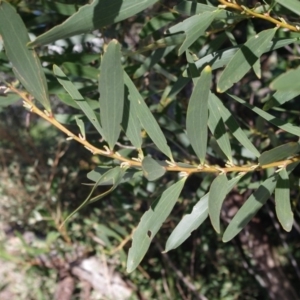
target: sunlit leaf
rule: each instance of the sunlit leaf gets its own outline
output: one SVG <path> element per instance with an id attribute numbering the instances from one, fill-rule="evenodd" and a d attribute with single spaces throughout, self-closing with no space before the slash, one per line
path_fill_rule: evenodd
<path id="1" fill-rule="evenodd" d="M 173 160 L 171 151 L 168 145 L 165 137 L 153 115 L 147 106 L 144 100 L 129 77 L 125 71 L 124 74 L 124 81 L 129 90 L 130 96 L 130 101 L 134 109 L 136 114 L 138 117 L 143 128 L 145 129 L 149 136 L 158 148 L 158 149 L 172 160 Z"/>
<path id="2" fill-rule="evenodd" d="M 276 2 L 293 12 L 300 16 L 300 5 L 299 1 L 295 0 L 275 0 Z"/>
<path id="3" fill-rule="evenodd" d="M 209 109 L 209 112 L 208 125 L 211 132 L 215 138 L 219 146 L 230 162 L 232 161 L 232 153 L 229 139 L 221 114 L 218 103 L 216 99 L 212 93 L 210 93 L 208 105 Z"/>
<path id="4" fill-rule="evenodd" d="M 103 132 L 100 124 L 96 116 L 94 111 L 80 93 L 74 85 L 68 78 L 64 73 L 58 66 L 54 65 L 53 67 L 53 71 L 57 78 L 59 82 L 65 89 L 76 103 L 81 109 L 89 120 L 94 126 L 101 135 L 103 135 Z"/>
<path id="5" fill-rule="evenodd" d="M 67 105 L 73 107 L 77 109 L 80 109 L 80 107 L 74 100 L 70 95 L 71 94 L 67 94 L 60 93 L 56 95 L 59 99 L 60 100 Z M 88 104 L 93 110 L 98 109 L 99 109 L 99 101 L 97 100 L 93 100 L 85 97 L 84 99 L 85 99 Z"/>
<path id="6" fill-rule="evenodd" d="M 258 160 L 260 165 L 264 165 L 268 164 L 285 159 L 295 154 L 300 150 L 300 146 L 299 143 L 295 142 L 291 142 L 287 143 L 269 150 L 262 153 Z"/>
<path id="7" fill-rule="evenodd" d="M 48 44 L 60 39 L 64 39 L 76 35 L 92 31 L 92 30 L 101 28 L 108 25 L 116 23 L 135 15 L 139 12 L 143 10 L 157 2 L 157 0 L 128 0 L 124 1 L 116 0 L 94 0 L 91 4 L 87 4 L 81 7 L 76 13 L 71 16 L 64 22 L 60 25 L 56 26 L 47 32 L 39 36 L 32 42 L 28 45 L 35 47 L 41 45 Z"/>
<path id="8" fill-rule="evenodd" d="M 202 14 L 193 16 L 173 26 L 169 29 L 169 33 L 173 34 L 184 31 L 186 35 L 186 39 L 185 40 L 179 49 L 178 55 L 179 54 L 180 55 L 197 40 L 200 36 L 204 35 L 205 31 L 209 26 L 214 19 L 216 12 L 205 12 Z"/>
<path id="9" fill-rule="evenodd" d="M 258 211 L 266 202 L 270 197 L 274 190 L 276 185 L 276 176 L 271 176 L 270 178 L 266 179 L 254 193 L 249 197 L 230 222 L 224 233 L 223 238 L 223 242 L 227 242 L 234 238 L 249 222 L 256 214 Z"/>
<path id="10" fill-rule="evenodd" d="M 109 44 L 101 60 L 99 83 L 99 90 L 100 96 L 99 100 L 100 106 L 100 110 L 101 126 L 103 131 L 104 137 L 108 144 L 112 151 L 119 137 L 121 130 L 121 124 L 123 116 L 124 98 L 124 84 L 123 69 L 121 63 L 121 46 L 116 40 L 112 40 Z"/>
<path id="11" fill-rule="evenodd" d="M 220 225 L 220 218 L 221 210 L 223 202 L 224 201 L 226 196 L 238 182 L 241 179 L 242 175 L 237 175 L 239 176 L 235 177 L 228 181 L 226 175 L 224 174 L 219 174 L 214 180 L 211 185 L 209 193 L 209 198 L 208 202 L 209 214 L 212 225 L 216 231 L 216 232 L 220 233 L 221 230 Z"/>
<path id="12" fill-rule="evenodd" d="M 261 32 L 248 40 L 236 53 L 230 61 L 221 75 L 218 82 L 218 91 L 223 92 L 230 88 L 233 84 L 239 81 L 247 73 L 260 57 L 269 47 L 277 28 L 273 28 Z"/>
<path id="13" fill-rule="evenodd" d="M 270 87 L 275 90 L 277 90 L 283 92 L 300 92 L 300 87 L 298 83 L 300 80 L 300 66 L 299 68 L 290 70 L 276 78 L 271 84 Z"/>
<path id="14" fill-rule="evenodd" d="M 237 52 L 241 47 L 242 46 L 235 46 L 228 49 L 223 49 L 212 53 L 207 55 L 200 59 L 195 63 L 198 69 L 202 70 L 206 65 L 210 65 L 213 71 L 214 70 L 220 68 L 222 68 L 228 64 Z M 265 53 L 271 51 L 278 49 L 295 42 L 297 41 L 297 38 L 279 38 L 275 39 L 275 37 L 270 43 L 268 47 L 265 49 Z M 183 71 L 183 76 L 188 76 L 187 71 Z"/>
<path id="15" fill-rule="evenodd" d="M 250 104 L 238 97 L 233 95 L 228 95 L 233 99 L 247 107 L 260 116 L 274 125 L 282 129 L 283 130 L 288 132 L 297 136 L 300 136 L 300 127 L 295 126 L 291 124 L 287 121 L 284 121 L 266 112 L 261 109 Z"/>
<path id="16" fill-rule="evenodd" d="M 180 246 L 191 234 L 195 230 L 203 223 L 208 216 L 208 204 L 209 192 L 201 198 L 193 208 L 192 212 L 190 214 L 186 214 L 183 218 L 178 224 L 172 232 L 167 241 L 165 248 L 165 253 Z"/>
<path id="17" fill-rule="evenodd" d="M 289 232 L 292 228 L 294 219 L 291 207 L 290 198 L 289 176 L 285 168 L 283 168 L 278 174 L 278 178 L 276 187 L 275 192 L 275 204 L 276 214 L 279 221 L 284 229 L 285 230 Z"/>
<path id="18" fill-rule="evenodd" d="M 7 2 L 0 1 L 0 33 L 4 42 L 6 54 L 12 65 L 15 76 L 29 93 L 40 102 L 47 111 L 51 112 L 51 109 L 49 100 L 48 89 L 45 75 L 42 68 L 40 61 L 35 51 L 27 48 L 26 44 L 30 41 L 27 30 L 22 20 L 13 7 Z"/>
<path id="19" fill-rule="evenodd" d="M 268 101 L 264 104 L 263 109 L 264 111 L 271 109 L 271 108 L 279 106 L 293 99 L 297 96 L 300 95 L 300 88 L 299 91 L 276 91 Z"/>
<path id="20" fill-rule="evenodd" d="M 150 181 L 153 181 L 161 177 L 165 174 L 166 170 L 159 162 L 150 157 L 145 157 L 142 162 L 142 168 L 144 176 Z"/>
<path id="21" fill-rule="evenodd" d="M 157 203 L 153 204 L 151 208 L 143 215 L 139 224 L 133 234 L 132 242 L 132 246 L 129 250 L 127 264 L 127 272 L 131 272 L 134 271 L 141 261 L 146 253 L 149 247 L 152 240 L 170 213 L 178 199 L 185 182 L 186 178 L 184 178 L 172 185 L 164 191 Z"/>
<path id="22" fill-rule="evenodd" d="M 200 160 L 201 164 L 204 164 L 207 146 L 207 138 L 208 106 L 208 102 L 212 77 L 211 70 L 209 66 L 202 71 L 200 78 L 196 82 L 194 89 L 190 98 L 187 113 L 187 117 L 186 124 L 187 134 L 191 143 L 193 149 Z"/>

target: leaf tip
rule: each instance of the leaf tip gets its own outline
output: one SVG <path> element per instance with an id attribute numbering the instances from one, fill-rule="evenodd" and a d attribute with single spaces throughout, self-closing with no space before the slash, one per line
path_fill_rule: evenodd
<path id="1" fill-rule="evenodd" d="M 207 65 L 204 69 L 203 71 L 207 73 L 211 73 L 212 71 L 212 70 L 211 66 Z"/>

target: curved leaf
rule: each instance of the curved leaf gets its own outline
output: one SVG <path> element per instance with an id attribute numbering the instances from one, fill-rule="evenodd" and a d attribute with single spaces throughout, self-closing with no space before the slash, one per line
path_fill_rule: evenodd
<path id="1" fill-rule="evenodd" d="M 277 176 L 271 176 L 263 182 L 257 190 L 250 196 L 239 210 L 231 221 L 226 229 L 222 238 L 223 242 L 227 242 L 234 238 L 249 222 L 253 218 L 260 208 L 264 205 L 271 195 L 275 189 Z"/>
<path id="2" fill-rule="evenodd" d="M 156 234 L 170 213 L 178 199 L 185 182 L 186 178 L 181 179 L 181 180 L 174 184 L 164 191 L 162 195 L 156 204 L 151 207 L 142 217 L 140 222 L 133 234 L 133 239 L 131 248 L 129 250 L 127 264 L 127 272 L 131 272 L 135 270 L 143 258 L 147 251 L 153 238 Z"/>
<path id="3" fill-rule="evenodd" d="M 30 41 L 27 30 L 22 20 L 13 7 L 9 3 L 0 1 L 0 33 L 3 38 L 6 54 L 12 64 L 14 73 L 17 78 L 28 92 L 42 104 L 47 111 L 51 112 L 50 102 L 49 101 L 48 88 L 45 75 L 42 68 L 40 61 L 35 51 L 27 48 L 26 44 Z"/>
<path id="4" fill-rule="evenodd" d="M 124 72 L 124 81 L 129 90 L 130 96 L 130 102 L 134 108 L 135 112 L 139 119 L 142 126 L 146 131 L 159 150 L 167 156 L 172 160 L 173 160 L 171 151 L 168 145 L 167 146 L 167 141 L 163 133 L 154 117 L 145 102 L 126 72 Z"/>
<path id="5" fill-rule="evenodd" d="M 29 43 L 29 46 L 34 47 L 41 45 L 48 44 L 60 39 L 64 39 L 69 37 L 101 28 L 101 27 L 116 23 L 135 15 L 150 6 L 157 2 L 157 0 L 128 0 L 124 1 L 120 0 L 95 0 L 90 4 L 84 5 L 79 10 L 60 25 L 56 26 L 47 32 L 36 38 L 33 42 Z"/>
<path id="6" fill-rule="evenodd" d="M 290 195 L 289 178 L 287 171 L 284 167 L 278 174 L 278 179 L 275 191 L 275 208 L 277 217 L 279 221 L 284 229 L 285 230 L 289 232 L 292 228 L 294 219 L 291 207 L 290 199 Z"/>
<path id="7" fill-rule="evenodd" d="M 112 40 L 109 44 L 101 60 L 99 83 L 99 90 L 100 96 L 99 100 L 100 106 L 100 111 L 101 125 L 104 137 L 108 144 L 112 151 L 119 137 L 121 130 L 121 124 L 123 115 L 124 99 L 124 84 L 123 69 L 121 63 L 121 46 L 116 40 Z"/>
<path id="8" fill-rule="evenodd" d="M 273 28 L 261 32 L 248 40 L 236 53 L 230 61 L 221 75 L 218 82 L 217 88 L 218 92 L 223 92 L 230 88 L 233 84 L 237 82 L 247 73 L 260 57 L 268 48 L 270 45 L 270 43 L 273 38 L 277 28 Z"/>
<path id="9" fill-rule="evenodd" d="M 168 239 L 166 243 L 165 252 L 167 252 L 178 247 L 180 245 L 190 236 L 192 232 L 198 228 L 205 220 L 208 216 L 208 204 L 209 192 L 201 198 L 193 208 L 192 213 L 185 215 L 172 232 Z"/>
<path id="10" fill-rule="evenodd" d="M 201 164 L 204 164 L 207 146 L 207 138 L 208 108 L 208 102 L 212 77 L 211 73 L 211 69 L 208 65 L 202 72 L 200 78 L 197 80 L 188 105 L 186 125 L 187 133 L 193 149 L 200 160 Z"/>
<path id="11" fill-rule="evenodd" d="M 142 168 L 144 176 L 150 181 L 153 181 L 161 177 L 165 174 L 166 170 L 159 162 L 155 160 L 150 157 L 145 157 L 142 162 Z"/>
<path id="12" fill-rule="evenodd" d="M 295 142 L 290 142 L 283 145 L 274 148 L 268 151 L 263 152 L 259 158 L 259 164 L 262 165 L 270 164 L 270 163 L 282 160 L 287 158 L 295 154 L 300 150 L 300 146 L 299 143 Z"/>
<path id="13" fill-rule="evenodd" d="M 220 215 L 223 202 L 224 201 L 226 196 L 233 188 L 236 185 L 243 175 L 239 175 L 235 177 L 228 181 L 226 175 L 224 174 L 219 174 L 214 180 L 211 185 L 209 195 L 208 206 L 209 210 L 209 214 L 212 225 L 216 231 L 216 232 L 220 233 Z"/>
<path id="14" fill-rule="evenodd" d="M 89 120 L 94 126 L 100 134 L 101 135 L 103 135 L 103 131 L 95 113 L 93 109 L 83 97 L 79 92 L 75 86 L 58 66 L 54 65 L 53 67 L 53 71 L 57 78 L 59 82 L 65 89 L 76 103 L 81 109 Z"/>
<path id="15" fill-rule="evenodd" d="M 300 5 L 299 1 L 295 0 L 276 0 L 276 2 L 280 4 L 286 8 L 300 16 Z"/>

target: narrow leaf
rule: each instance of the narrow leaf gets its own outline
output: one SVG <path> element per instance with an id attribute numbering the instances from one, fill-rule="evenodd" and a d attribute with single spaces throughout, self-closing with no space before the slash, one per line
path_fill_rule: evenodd
<path id="1" fill-rule="evenodd" d="M 283 92 L 300 92 L 300 89 L 299 84 L 297 84 L 300 80 L 300 66 L 299 68 L 290 70 L 276 78 L 271 84 L 270 86 L 272 89 L 277 90 Z"/>
<path id="2" fill-rule="evenodd" d="M 178 55 L 179 54 L 180 55 L 196 41 L 200 36 L 204 35 L 206 30 L 214 19 L 216 12 L 205 12 L 202 14 L 193 16 L 173 26 L 169 29 L 169 33 L 173 34 L 184 31 L 186 35 L 186 39 L 185 40 L 179 49 Z"/>
<path id="3" fill-rule="evenodd" d="M 232 153 L 229 139 L 219 108 L 218 103 L 212 93 L 210 93 L 209 100 L 209 112 L 208 125 L 211 132 L 215 138 L 219 146 L 230 162 L 232 162 Z"/>
<path id="4" fill-rule="evenodd" d="M 228 182 L 226 175 L 227 174 L 221 174 L 216 177 L 213 181 L 210 188 L 209 195 L 208 208 L 209 206 L 209 214 L 212 225 L 214 228 L 216 232 L 220 233 L 220 213 L 222 204 L 227 194 L 228 186 L 227 188 Z"/>
<path id="5" fill-rule="evenodd" d="M 209 192 L 201 198 L 193 208 L 192 212 L 190 214 L 186 214 L 183 218 L 178 224 L 172 232 L 168 239 L 166 243 L 165 252 L 167 252 L 178 247 L 180 245 L 190 236 L 192 232 L 198 228 L 205 220 L 208 216 L 208 204 Z"/>
<path id="6" fill-rule="evenodd" d="M 300 146 L 299 143 L 295 142 L 291 142 L 287 143 L 272 149 L 268 151 L 263 152 L 259 158 L 258 160 L 260 165 L 265 165 L 288 158 L 290 156 L 294 155 L 300 150 Z"/>
<path id="7" fill-rule="evenodd" d="M 291 231 L 293 224 L 293 219 L 294 221 L 290 200 L 290 196 L 289 177 L 286 169 L 284 167 L 278 174 L 278 179 L 275 191 L 275 208 L 277 217 L 283 228 L 287 231 Z"/>
<path id="8" fill-rule="evenodd" d="M 208 204 L 209 214 L 212 225 L 216 231 L 216 232 L 220 233 L 221 229 L 220 228 L 220 217 L 222 205 L 224 201 L 226 196 L 238 182 L 241 179 L 242 175 L 238 175 L 238 176 L 228 181 L 226 176 L 225 174 L 221 174 L 216 177 L 212 183 L 210 188 Z"/>
<path id="9" fill-rule="evenodd" d="M 92 31 L 92 30 L 101 28 L 108 25 L 116 23 L 135 15 L 150 6 L 157 2 L 157 0 L 128 0 L 124 1 L 116 0 L 95 0 L 90 4 L 84 5 L 79 10 L 60 25 L 56 26 L 47 32 L 41 35 L 28 45 L 35 47 L 41 45 L 48 44 L 60 39 L 64 39 L 72 36 Z"/>
<path id="10" fill-rule="evenodd" d="M 101 60 L 99 83 L 99 89 L 100 97 L 99 101 L 100 105 L 100 115 L 102 128 L 105 139 L 112 151 L 119 137 L 121 129 L 121 124 L 123 115 L 124 97 L 124 88 L 123 69 L 121 63 L 121 46 L 116 40 L 112 40 L 109 44 Z"/>
<path id="11" fill-rule="evenodd" d="M 125 86 L 125 92 L 123 116 L 121 126 L 125 133 L 127 137 L 135 148 L 140 149 L 141 149 L 142 141 L 141 124 L 136 113 L 134 108 L 131 102 L 132 102 L 132 97 L 136 97 L 140 96 L 136 89 L 129 90 L 127 86 Z"/>
<path id="12" fill-rule="evenodd" d="M 258 211 L 266 202 L 274 191 L 276 184 L 276 176 L 272 176 L 265 180 L 260 186 L 246 201 L 236 214 L 229 224 L 224 233 L 223 238 L 223 242 L 227 242 L 234 238 L 249 222 L 255 215 Z"/>
<path id="13" fill-rule="evenodd" d="M 151 207 L 142 217 L 140 222 L 133 234 L 132 246 L 129 250 L 127 264 L 127 272 L 131 272 L 134 271 L 141 261 L 146 253 L 149 247 L 152 240 L 170 213 L 178 199 L 185 182 L 186 178 L 184 178 L 174 184 L 164 191 L 161 197 L 156 204 Z"/>
<path id="14" fill-rule="evenodd" d="M 118 186 L 122 179 L 125 173 L 125 168 L 117 167 L 114 168 L 109 170 L 101 176 L 95 184 L 87 198 L 80 204 L 78 208 L 77 208 L 69 215 L 68 216 L 61 225 L 62 226 L 74 215 L 81 209 L 88 204 L 99 200 L 110 193 Z M 92 198 L 91 198 L 93 193 L 98 185 L 101 185 L 102 182 L 107 182 L 108 180 L 112 180 L 112 186 L 110 189 L 103 193 L 99 195 Z"/>
<path id="15" fill-rule="evenodd" d="M 30 40 L 25 26 L 22 20 L 13 7 L 7 2 L 0 1 L 0 33 L 4 42 L 6 54 L 12 65 L 14 73 L 17 78 L 28 92 L 42 104 L 47 111 L 51 112 L 51 109 L 49 100 L 48 89 L 45 75 L 42 68 L 40 61 L 35 51 L 27 48 L 26 45 Z"/>
<path id="16" fill-rule="evenodd" d="M 259 152 L 249 139 L 244 132 L 240 127 L 233 115 L 224 105 L 222 102 L 215 94 L 211 93 L 211 96 L 217 104 L 223 119 L 226 125 L 229 129 L 233 135 L 245 148 L 251 152 L 257 157 L 261 156 Z"/>
<path id="17" fill-rule="evenodd" d="M 268 121 L 272 124 L 288 132 L 297 136 L 300 136 L 300 128 L 289 123 L 289 122 L 281 120 L 257 107 L 254 106 L 248 103 L 240 98 L 236 96 L 232 95 L 229 94 L 230 97 L 252 110 L 252 111 L 256 113 L 264 119 Z"/>
<path id="18" fill-rule="evenodd" d="M 298 91 L 276 91 L 268 101 L 264 104 L 263 109 L 265 111 L 278 106 L 282 105 L 287 102 L 293 99 L 299 95 L 300 95 L 300 90 Z"/>
<path id="19" fill-rule="evenodd" d="M 206 65 L 210 65 L 213 71 L 214 70 L 220 68 L 222 68 L 228 64 L 239 50 L 242 46 L 235 46 L 230 48 L 226 49 L 219 50 L 207 55 L 200 59 L 195 63 L 198 69 L 202 70 Z M 264 53 L 278 49 L 295 42 L 297 41 L 297 38 L 280 38 L 276 39 L 273 39 L 270 43 L 268 47 L 266 48 Z M 188 76 L 187 71 L 183 71 L 183 76 L 186 77 Z"/>
<path id="20" fill-rule="evenodd" d="M 251 68 L 257 61 L 260 57 L 268 48 L 273 38 L 277 28 L 273 28 L 261 32 L 248 40 L 237 52 L 230 61 L 221 75 L 219 79 L 218 86 L 218 91 L 223 92 L 230 88 L 233 84 L 239 81 Z"/>
<path id="21" fill-rule="evenodd" d="M 101 135 L 103 136 L 103 131 L 94 111 L 80 93 L 74 85 L 68 78 L 64 73 L 58 66 L 54 65 L 53 67 L 53 71 L 57 78 L 59 82 L 65 89 L 76 103 L 81 109 L 89 120 L 94 126 L 100 134 Z"/>
<path id="22" fill-rule="evenodd" d="M 172 156 L 171 151 L 168 145 L 165 137 L 157 122 L 140 94 L 126 72 L 124 72 L 124 81 L 129 90 L 130 96 L 130 102 L 134 109 L 136 114 L 138 117 L 142 126 L 146 131 L 159 150 L 172 160 L 173 160 Z"/>
<path id="23" fill-rule="evenodd" d="M 293 12 L 300 16 L 300 5 L 299 1 L 295 0 L 275 0 L 276 2 Z"/>
<path id="24" fill-rule="evenodd" d="M 161 177 L 165 174 L 166 170 L 159 162 L 155 160 L 150 157 L 145 157 L 142 162 L 142 168 L 144 176 L 150 181 L 153 181 Z"/>
<path id="25" fill-rule="evenodd" d="M 211 73 L 211 69 L 208 65 L 202 72 L 200 78 L 197 80 L 188 105 L 186 125 L 187 133 L 193 149 L 200 160 L 201 164 L 204 164 L 207 146 L 207 138 L 208 106 L 208 102 L 212 77 Z"/>

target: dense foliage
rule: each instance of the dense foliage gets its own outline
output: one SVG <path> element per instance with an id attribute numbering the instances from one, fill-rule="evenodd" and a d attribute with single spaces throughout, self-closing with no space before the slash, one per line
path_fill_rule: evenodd
<path id="1" fill-rule="evenodd" d="M 90 251 L 106 252 L 126 264 L 126 268 L 146 296 L 158 298 L 258 299 L 263 296 L 272 299 L 295 299 L 299 297 L 295 284 L 299 278 L 295 240 L 299 235 L 298 173 L 300 128 L 298 123 L 300 86 L 299 52 L 300 24 L 300 5 L 297 0 L 251 1 L 198 1 L 115 0 L 72 1 L 0 1 L 0 32 L 3 42 L 0 54 L 1 106 L 4 132 L 9 131 L 10 124 L 18 128 L 13 116 L 16 112 L 33 121 L 25 123 L 30 132 L 28 137 L 23 123 L 19 128 L 19 140 L 3 137 L 0 145 L 8 149 L 16 145 L 29 156 L 22 170 L 26 194 L 36 193 L 36 198 L 29 203 L 22 203 L 22 213 L 14 211 L 19 204 L 7 205 L 15 219 L 7 218 L 8 223 L 30 228 L 28 220 L 46 237 L 42 252 L 47 254 L 53 245 L 61 250 L 81 243 Z M 39 256 L 41 250 L 30 249 L 27 262 Z M 145 282 L 151 278 L 160 283 L 155 288 Z M 31 138 L 38 147 L 34 151 L 29 147 Z M 10 155 L 11 161 L 18 165 L 21 159 Z M 21 97 L 25 108 L 21 111 L 17 103 Z M 47 162 L 57 146 L 56 157 Z M 82 169 L 88 170 L 86 180 L 82 174 Z M 2 186 L 4 197 L 11 196 Z M 90 185 L 80 187 L 82 181 Z M 4 163 L 10 169 L 12 163 Z M 13 175 L 8 172 L 7 181 Z"/>

